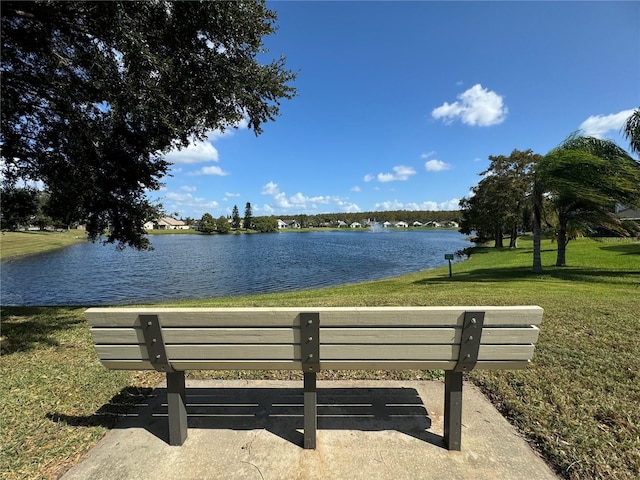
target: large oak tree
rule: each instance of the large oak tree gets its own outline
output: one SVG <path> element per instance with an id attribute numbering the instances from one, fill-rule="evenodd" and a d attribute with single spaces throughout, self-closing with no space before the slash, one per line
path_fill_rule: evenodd
<path id="1" fill-rule="evenodd" d="M 503 234 L 510 234 L 510 248 L 517 248 L 517 239 L 521 231 L 528 229 L 531 224 L 531 205 L 530 198 L 532 191 L 533 177 L 532 173 L 536 164 L 542 157 L 531 150 L 521 151 L 516 149 L 508 156 L 489 156 L 490 164 L 488 169 L 480 174 L 484 177 L 477 186 L 472 188 L 473 195 L 469 198 L 463 198 L 460 202 L 462 217 L 460 228 L 461 233 L 469 234 L 475 231 L 480 241 L 495 239 L 495 246 L 499 248 L 503 247 Z"/>
<path id="2" fill-rule="evenodd" d="M 19 179 L 43 182 L 60 217 L 85 222 L 92 240 L 108 230 L 107 241 L 139 248 L 149 246 L 142 225 L 155 212 L 145 193 L 159 188 L 169 166 L 162 155 L 174 148 L 187 146 L 193 139 L 203 139 L 210 130 L 230 128 L 245 118 L 256 134 L 261 133 L 263 124 L 279 115 L 279 101 L 295 96 L 295 89 L 288 84 L 296 75 L 285 68 L 284 59 L 267 60 L 262 38 L 275 32 L 275 14 L 262 1 L 230 2 L 174 2 L 160 0 L 133 2 L 95 2 L 73 1 L 3 2 L 1 12 L 2 45 L 1 122 L 3 182 L 14 185 Z"/>

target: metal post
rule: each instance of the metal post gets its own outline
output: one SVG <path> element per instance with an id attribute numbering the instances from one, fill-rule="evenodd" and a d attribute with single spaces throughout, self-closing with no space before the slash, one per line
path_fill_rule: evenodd
<path id="1" fill-rule="evenodd" d="M 451 279 L 452 275 L 452 263 L 451 263 L 454 258 L 454 254 L 445 254 L 444 257 L 447 261 L 448 260 L 449 272 L 449 276 Z"/>
<path id="2" fill-rule="evenodd" d="M 317 416 L 317 401 L 316 378 L 316 372 L 306 373 L 305 371 L 304 376 L 304 449 L 316 449 Z"/>
<path id="3" fill-rule="evenodd" d="M 315 312 L 305 312 L 300 314 L 301 344 L 301 360 L 304 377 L 304 396 L 303 400 L 304 404 L 304 449 L 316 449 L 317 413 L 316 373 L 320 368 L 319 313 Z"/>
<path id="4" fill-rule="evenodd" d="M 463 379 L 462 372 L 450 371 L 445 371 L 445 394 L 444 417 L 444 442 L 447 449 L 450 450 L 461 451 L 462 406 L 462 393 Z"/>
<path id="5" fill-rule="evenodd" d="M 186 400 L 185 375 L 184 371 L 166 373 L 167 385 L 168 415 L 169 437 L 169 444 L 173 446 L 178 446 L 183 444 L 187 437 L 187 423 Z"/>

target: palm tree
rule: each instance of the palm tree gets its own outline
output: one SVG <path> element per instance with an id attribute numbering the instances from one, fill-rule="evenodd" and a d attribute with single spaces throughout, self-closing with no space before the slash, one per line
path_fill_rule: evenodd
<path id="1" fill-rule="evenodd" d="M 640 108 L 637 108 L 632 114 L 626 121 L 623 127 L 623 134 L 627 139 L 630 143 L 630 147 L 631 151 L 639 155 L 640 155 Z"/>
<path id="2" fill-rule="evenodd" d="M 534 176 L 532 192 L 533 208 L 533 265 L 532 269 L 533 273 L 542 273 L 541 250 L 542 222 L 543 204 L 543 194 L 541 182 L 538 181 L 535 175 Z"/>
<path id="3" fill-rule="evenodd" d="M 623 234 L 628 231 L 614 213 L 615 204 L 620 203 L 634 206 L 640 204 L 640 164 L 631 158 L 628 153 L 611 141 L 573 134 L 558 147 L 549 152 L 536 167 L 536 179 L 538 191 L 534 196 L 540 201 L 543 195 L 547 195 L 558 217 L 557 234 L 558 248 L 556 266 L 566 266 L 566 246 L 573 237 L 572 232 L 579 232 L 587 230 L 592 226 L 603 226 Z M 538 242 L 534 242 L 534 271 L 541 271 L 540 263 L 536 264 L 536 257 L 540 255 Z"/>

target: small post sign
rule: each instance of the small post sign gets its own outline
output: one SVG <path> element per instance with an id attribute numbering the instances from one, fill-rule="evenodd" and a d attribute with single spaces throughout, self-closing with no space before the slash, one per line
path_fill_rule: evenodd
<path id="1" fill-rule="evenodd" d="M 452 266 L 451 262 L 454 258 L 454 254 L 445 254 L 444 257 L 447 261 L 448 259 L 449 269 L 449 277 L 452 277 Z"/>

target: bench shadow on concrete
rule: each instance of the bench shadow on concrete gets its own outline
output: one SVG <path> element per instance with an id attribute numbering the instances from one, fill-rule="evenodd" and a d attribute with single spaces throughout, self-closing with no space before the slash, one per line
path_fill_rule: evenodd
<path id="1" fill-rule="evenodd" d="M 303 388 L 187 388 L 187 412 L 189 429 L 212 429 L 249 430 L 264 429 L 281 438 L 299 446 L 303 445 Z M 396 431 L 444 448 L 443 437 L 427 430 L 433 425 L 425 406 L 417 391 L 412 388 L 318 388 L 318 430 Z M 113 428 L 142 428 L 168 444 L 166 388 L 155 388 L 136 408 L 125 415 Z M 71 424 L 83 424 L 78 419 L 57 414 L 54 419 Z"/>

